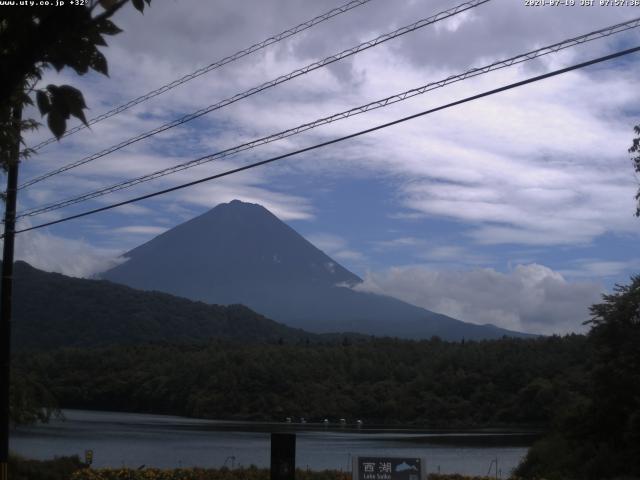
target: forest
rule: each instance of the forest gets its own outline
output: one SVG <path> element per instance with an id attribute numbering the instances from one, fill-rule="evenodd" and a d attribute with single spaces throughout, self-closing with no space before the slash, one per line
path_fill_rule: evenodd
<path id="1" fill-rule="evenodd" d="M 68 277 L 60 274 L 45 272 L 34 268 L 24 262 L 15 262 L 14 311 L 12 341 L 14 350 L 43 350 L 64 347 L 93 347 L 165 341 L 169 339 L 176 343 L 200 343 L 215 338 L 253 342 L 308 339 L 314 341 L 321 337 L 270 320 L 242 305 L 221 306 L 192 301 L 163 293 L 142 291 L 109 282 Z"/>
<path id="2" fill-rule="evenodd" d="M 543 437 L 533 445 L 517 472 L 520 478 L 573 479 L 595 479 L 640 476 L 640 282 L 639 275 L 628 285 L 616 286 L 614 293 L 603 296 L 603 302 L 592 306 L 589 334 L 501 340 L 445 342 L 437 338 L 419 341 L 363 337 L 336 338 L 322 342 L 298 338 L 289 342 L 283 338 L 255 343 L 219 339 L 195 344 L 165 342 L 88 348 L 68 348 L 17 353 L 14 359 L 12 409 L 16 421 L 44 420 L 57 407 L 160 413 L 219 419 L 284 421 L 288 417 L 313 421 L 346 419 L 349 424 L 361 419 L 368 424 L 399 424 L 435 428 L 516 428 L 539 429 Z"/>
<path id="3" fill-rule="evenodd" d="M 47 387 L 62 407 L 176 414 L 203 418 L 282 421 L 287 417 L 315 420 L 344 418 L 354 422 L 359 419 L 369 423 L 402 424 L 453 428 L 487 426 L 548 426 L 558 412 L 568 407 L 586 391 L 585 373 L 588 368 L 587 342 L 583 336 L 573 335 L 564 337 L 449 343 L 436 338 L 426 341 L 378 339 L 356 342 L 350 340 L 324 345 L 301 343 L 245 344 L 215 341 L 205 345 L 163 344 L 111 347 L 96 349 L 66 349 L 17 357 L 16 366 L 30 372 L 33 378 Z"/>

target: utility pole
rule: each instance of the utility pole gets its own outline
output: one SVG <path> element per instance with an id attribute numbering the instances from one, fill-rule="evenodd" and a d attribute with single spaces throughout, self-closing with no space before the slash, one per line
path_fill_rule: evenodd
<path id="1" fill-rule="evenodd" d="M 1 353 L 0 378 L 0 480 L 8 480 L 9 432 L 10 377 L 11 345 L 11 310 L 13 279 L 14 247 L 18 176 L 20 149 L 22 106 L 17 104 L 13 109 L 11 116 L 12 124 L 9 128 L 13 128 L 15 132 L 15 137 L 7 167 L 7 187 L 6 191 L 4 225 L 2 270 L 1 274 L 0 311 L 0 349 Z"/>

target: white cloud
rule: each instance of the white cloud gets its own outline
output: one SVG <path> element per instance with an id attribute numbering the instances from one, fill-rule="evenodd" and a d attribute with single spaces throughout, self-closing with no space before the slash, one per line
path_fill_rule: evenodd
<path id="1" fill-rule="evenodd" d="M 167 229 L 166 227 L 162 227 L 150 225 L 131 225 L 124 227 L 120 227 L 110 230 L 109 234 L 110 233 L 116 235 L 125 234 L 148 235 L 158 235 L 166 231 Z"/>
<path id="2" fill-rule="evenodd" d="M 437 245 L 425 249 L 417 253 L 418 257 L 431 262 L 443 262 L 449 265 L 456 265 L 460 266 L 467 265 L 484 265 L 490 263 L 490 260 L 487 256 L 474 253 L 468 248 L 454 245 Z"/>
<path id="3" fill-rule="evenodd" d="M 340 236 L 326 233 L 315 233 L 306 235 L 307 240 L 321 250 L 328 252 L 333 252 L 345 248 L 347 244 L 346 240 Z"/>
<path id="4" fill-rule="evenodd" d="M 362 253 L 355 250 L 344 249 L 336 251 L 332 254 L 336 259 L 346 261 L 362 262 L 366 258 Z"/>
<path id="5" fill-rule="evenodd" d="M 425 238 L 407 237 L 399 237 L 392 239 L 372 242 L 374 251 L 379 252 L 397 251 L 401 250 L 412 253 L 413 257 L 430 262 L 439 264 L 440 267 L 445 268 L 457 267 L 471 265 L 482 265 L 491 263 L 489 256 L 476 254 L 467 247 L 446 243 L 436 242 L 430 239 Z"/>
<path id="6" fill-rule="evenodd" d="M 394 239 L 378 241 L 374 242 L 374 248 L 377 250 L 383 250 L 405 248 L 414 247 L 419 246 L 424 244 L 424 240 L 418 238 L 412 237 L 399 237 Z"/>
<path id="7" fill-rule="evenodd" d="M 632 208 L 636 187 L 626 153 L 635 119 L 629 107 L 640 101 L 640 93 L 633 88 L 640 69 L 632 62 L 576 72 L 442 112 L 333 147 L 175 193 L 116 211 L 156 218 L 171 214 L 175 224 L 193 212 L 236 198 L 262 204 L 284 220 L 314 220 L 314 206 L 305 192 L 285 189 L 301 178 L 312 178 L 319 184 L 331 178 L 393 178 L 394 200 L 406 217 L 443 218 L 459 221 L 477 244 L 566 245 L 587 244 L 605 233 L 638 235 Z M 370 50 L 326 70 L 317 71 L 104 158 L 27 190 L 21 199 L 26 207 L 68 196 L 197 157 L 466 70 L 621 21 L 629 17 L 629 9 L 598 8 L 529 9 L 514 0 L 495 0 L 436 28 L 426 28 Z M 246 0 L 240 8 L 235 0 L 220 0 L 214 9 L 197 0 L 156 3 L 141 16 L 131 8 L 123 9 L 117 19 L 126 32 L 109 40 L 110 80 L 93 74 L 80 79 L 65 71 L 60 75 L 49 72 L 44 83 L 70 83 L 82 87 L 94 115 L 333 7 L 321 2 L 310 4 L 292 0 Z M 427 2 L 373 2 L 254 55 L 204 76 L 50 147 L 24 165 L 24 179 L 73 160 L 338 51 L 454 5 L 450 0 Z M 102 205 L 199 178 L 224 169 L 372 126 L 612 50 L 621 38 L 612 38 L 453 85 L 403 103 L 354 117 L 224 161 L 189 170 L 101 199 L 90 205 Z M 422 257 L 429 260 L 445 260 L 465 253 L 432 244 Z M 327 251 L 338 259 L 363 259 L 360 253 L 346 244 Z M 624 37 L 631 44 L 639 35 L 633 31 Z M 32 140 L 49 136 L 44 128 Z"/>
<path id="8" fill-rule="evenodd" d="M 393 268 L 383 272 L 369 273 L 358 289 L 393 296 L 413 304 L 466 321 L 479 324 L 491 323 L 509 329 L 540 334 L 582 332 L 586 329 L 581 323 L 589 319 L 588 306 L 601 301 L 602 285 L 592 282 L 569 282 L 559 273 L 539 264 L 518 265 L 509 273 L 501 273 L 491 269 L 478 269 L 467 271 L 434 271 L 421 266 Z"/>
<path id="9" fill-rule="evenodd" d="M 334 259 L 350 262 L 361 263 L 367 259 L 362 253 L 349 247 L 347 240 L 340 236 L 326 233 L 317 233 L 306 235 L 308 241 Z"/>
<path id="10" fill-rule="evenodd" d="M 582 259 L 571 261 L 571 267 L 562 270 L 561 273 L 566 276 L 577 278 L 602 278 L 621 277 L 626 273 L 630 275 L 635 271 L 640 270 L 640 258 L 631 259 L 624 261 L 617 261 L 591 258 L 593 259 Z"/>
<path id="11" fill-rule="evenodd" d="M 89 278 L 98 273 L 113 267 L 122 262 L 117 256 L 122 252 L 118 250 L 96 248 L 82 239 L 71 239 L 37 231 L 32 231 L 19 234 L 16 238 L 15 258 L 26 262 L 34 267 L 45 271 L 61 273 L 73 277 Z"/>

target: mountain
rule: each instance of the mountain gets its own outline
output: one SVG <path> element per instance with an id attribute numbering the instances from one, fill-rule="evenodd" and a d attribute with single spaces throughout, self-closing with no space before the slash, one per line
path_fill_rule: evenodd
<path id="1" fill-rule="evenodd" d="M 491 325 L 478 325 L 467 323 L 417 307 L 394 298 L 357 291 L 350 288 L 363 280 L 343 267 L 309 242 L 262 206 L 234 200 L 223 204 L 160 235 L 125 254 L 127 261 L 102 274 L 102 278 L 143 290 L 155 290 L 214 304 L 243 304 L 267 316 L 290 326 L 314 332 L 353 332 L 409 338 L 429 338 L 435 335 L 448 340 L 498 338 L 504 336 L 526 336 Z"/>
<path id="2" fill-rule="evenodd" d="M 144 292 L 106 281 L 81 279 L 40 271 L 23 262 L 16 262 L 14 269 L 14 286 L 12 331 L 13 343 L 17 350 L 50 349 L 60 347 L 87 347 L 117 345 L 129 345 L 152 342 L 189 343 L 203 343 L 212 338 L 250 342 L 276 342 L 281 339 L 288 343 L 319 340 L 313 334 L 288 327 L 270 320 L 242 305 L 220 306 L 201 303 L 158 292 Z"/>

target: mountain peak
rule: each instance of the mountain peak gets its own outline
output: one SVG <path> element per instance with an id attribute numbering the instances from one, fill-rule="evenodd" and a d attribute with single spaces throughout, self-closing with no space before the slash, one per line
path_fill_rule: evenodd
<path id="1" fill-rule="evenodd" d="M 239 215 L 248 216 L 244 219 L 255 218 L 252 216 L 260 215 L 264 215 L 276 220 L 279 220 L 272 213 L 261 205 L 256 203 L 246 202 L 238 199 L 234 199 L 226 203 L 221 203 L 212 208 L 200 215 L 176 227 L 177 228 L 194 221 L 198 221 L 198 219 L 210 221 L 221 215 Z"/>
<path id="2" fill-rule="evenodd" d="M 263 208 L 261 205 L 255 203 L 247 202 L 238 199 L 234 199 L 227 203 L 225 203 L 219 204 L 218 207 L 229 206 L 255 206 Z"/>
<path id="3" fill-rule="evenodd" d="M 265 285 L 283 289 L 299 289 L 303 284 L 310 288 L 334 286 L 338 284 L 354 285 L 362 280 L 318 249 L 261 205 L 234 200 L 217 206 L 203 214 L 173 228 L 125 254 L 128 261 L 103 274 L 103 278 L 147 290 L 158 290 L 212 303 L 245 303 L 246 292 L 265 292 Z"/>
<path id="4" fill-rule="evenodd" d="M 208 303 L 225 304 L 243 304 L 277 321 L 315 332 L 354 332 L 410 338 L 428 338 L 435 334 L 446 339 L 496 338 L 512 332 L 469 324 L 414 306 L 393 298 L 355 291 L 350 287 L 363 281 L 309 242 L 261 205 L 233 199 L 173 228 L 125 254 L 129 260 L 102 274 L 103 278 L 139 289 L 160 291 Z"/>
<path id="5" fill-rule="evenodd" d="M 269 212 L 261 205 L 256 203 L 246 202 L 238 199 L 234 199 L 226 203 L 222 203 L 211 209 L 210 212 L 219 209 L 232 209 L 236 210 L 251 209 L 258 209 L 263 210 Z"/>

